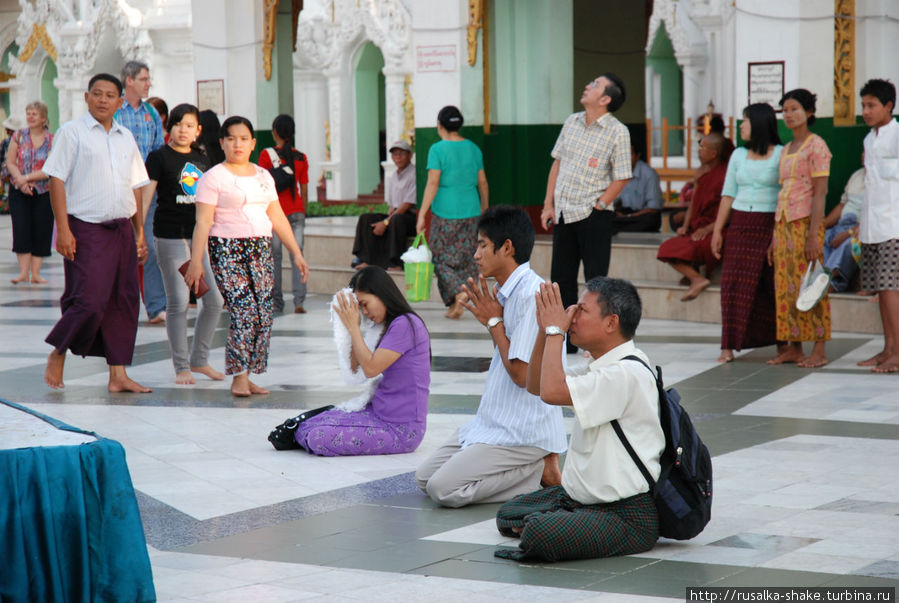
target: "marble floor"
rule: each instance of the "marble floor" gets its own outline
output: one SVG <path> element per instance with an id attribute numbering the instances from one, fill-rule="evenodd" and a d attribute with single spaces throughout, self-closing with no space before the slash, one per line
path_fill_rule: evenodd
<path id="1" fill-rule="evenodd" d="M 714 518 L 703 533 L 689 542 L 662 541 L 649 553 L 630 557 L 550 564 L 520 564 L 493 557 L 495 547 L 515 545 L 498 534 L 492 520 L 498 505 L 481 505 L 455 510 L 439 508 L 417 491 L 411 475 L 418 463 L 475 412 L 492 348 L 484 328 L 469 317 L 450 322 L 436 302 L 415 305 L 431 330 L 434 362 L 427 435 L 416 453 L 395 456 L 327 459 L 296 452 L 276 452 L 265 439 L 271 427 L 302 410 L 354 397 L 355 389 L 341 384 L 324 296 L 309 297 L 306 315 L 287 314 L 276 317 L 269 370 L 258 381 L 273 392 L 264 398 L 235 400 L 224 382 L 199 381 L 195 386 L 175 386 L 164 328 L 141 323 L 131 375 L 154 390 L 146 395 L 107 394 L 105 362 L 97 359 L 68 358 L 64 391 L 51 391 L 41 380 L 49 347 L 42 341 L 57 318 L 63 278 L 59 256 L 50 259 L 44 273 L 50 285 L 11 285 L 16 269 L 13 253 L 0 256 L 0 397 L 123 443 L 136 490 L 160 601 L 426 600 L 431 601 L 634 601 L 684 597 L 687 586 L 898 586 L 899 574 L 899 474 L 887 467 L 899 462 L 899 375 L 872 375 L 854 362 L 879 350 L 882 338 L 839 332 L 827 348 L 831 363 L 819 370 L 766 366 L 770 348 L 743 353 L 731 364 L 717 365 L 718 326 L 646 319 L 639 328 L 637 342 L 664 371 L 666 384 L 676 385 L 713 455 L 715 486 Z M 227 320 L 224 315 L 214 343 L 213 366 L 222 369 Z M 24 428 L 0 413 L 0 443 Z M 0 215 L 0 248 L 10 249 L 10 217 Z"/>

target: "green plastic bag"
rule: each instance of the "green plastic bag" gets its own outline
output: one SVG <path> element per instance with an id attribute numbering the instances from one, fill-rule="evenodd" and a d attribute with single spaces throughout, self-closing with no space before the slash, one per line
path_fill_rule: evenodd
<path id="1" fill-rule="evenodd" d="M 432 262 L 404 262 L 404 268 L 406 295 L 408 301 L 413 302 L 427 301 L 430 297 L 431 287 L 434 271 L 434 266 Z M 423 231 L 415 237 L 411 248 L 422 247 L 429 249 Z"/>

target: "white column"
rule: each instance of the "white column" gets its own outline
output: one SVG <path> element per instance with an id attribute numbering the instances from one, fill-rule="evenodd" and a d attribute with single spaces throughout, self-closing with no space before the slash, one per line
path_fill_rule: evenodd
<path id="1" fill-rule="evenodd" d="M 322 172 L 325 159 L 325 122 L 328 118 L 328 98 L 327 81 L 320 71 L 297 69 L 293 70 L 294 93 L 294 116 L 297 128 L 296 133 L 296 144 L 298 149 L 306 155 L 309 166 L 309 183 L 308 190 L 309 200 L 318 200 L 317 185 Z"/>
<path id="2" fill-rule="evenodd" d="M 386 141 L 387 149 L 402 136 L 405 114 L 403 105 L 405 80 L 407 73 L 399 70 L 385 67 L 383 71 L 385 75 L 385 103 L 386 125 Z M 389 183 L 392 176 L 396 170 L 396 165 L 391 161 L 389 151 L 386 155 L 387 159 L 381 164 L 384 170 L 385 192 L 385 199 L 389 201 L 390 189 L 385 183 Z"/>

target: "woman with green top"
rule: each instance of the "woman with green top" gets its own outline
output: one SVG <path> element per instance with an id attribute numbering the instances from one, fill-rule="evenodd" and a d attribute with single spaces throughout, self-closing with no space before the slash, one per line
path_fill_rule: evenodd
<path id="1" fill-rule="evenodd" d="M 463 123 L 463 116 L 456 106 L 445 106 L 438 114 L 437 130 L 441 140 L 430 147 L 427 164 L 428 178 L 417 220 L 417 233 L 425 230 L 427 211 L 433 211 L 429 240 L 441 297 L 448 308 L 446 316 L 455 319 L 461 317 L 464 310 L 462 303 L 467 300 L 460 285 L 477 276 L 477 267 L 473 258 L 477 243 L 477 219 L 488 204 L 488 188 L 481 151 L 477 145 L 461 136 L 459 131 Z"/>

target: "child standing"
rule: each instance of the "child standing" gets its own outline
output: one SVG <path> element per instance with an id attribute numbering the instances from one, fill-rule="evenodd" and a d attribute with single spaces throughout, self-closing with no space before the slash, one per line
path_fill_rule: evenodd
<path id="1" fill-rule="evenodd" d="M 891 82 L 880 79 L 871 79 L 861 88 L 863 120 L 872 128 L 864 140 L 866 177 L 865 186 L 865 199 L 860 219 L 859 237 L 862 244 L 861 275 L 861 286 L 863 290 L 876 291 L 878 295 L 885 342 L 884 349 L 878 354 L 858 364 L 861 366 L 872 366 L 872 372 L 883 373 L 899 372 L 899 165 L 896 158 L 899 154 L 899 126 L 891 115 L 896 99 L 896 88 Z"/>

